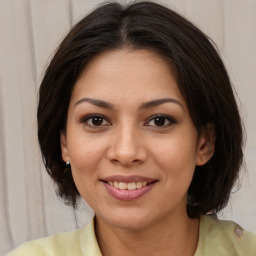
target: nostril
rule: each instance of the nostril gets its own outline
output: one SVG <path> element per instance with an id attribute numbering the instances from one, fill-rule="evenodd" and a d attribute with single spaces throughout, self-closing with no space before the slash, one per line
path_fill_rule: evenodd
<path id="1" fill-rule="evenodd" d="M 128 166 L 136 164 L 139 164 L 145 161 L 147 157 L 147 154 L 145 148 L 141 145 L 134 143 L 134 145 L 131 145 L 128 143 L 125 144 L 124 142 L 114 143 L 113 141 L 113 144 L 108 148 L 107 155 L 108 160 L 115 164 L 118 163 L 124 166 Z"/>

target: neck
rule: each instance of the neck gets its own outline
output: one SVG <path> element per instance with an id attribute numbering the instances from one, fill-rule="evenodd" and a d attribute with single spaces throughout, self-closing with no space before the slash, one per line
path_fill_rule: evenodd
<path id="1" fill-rule="evenodd" d="M 95 228 L 98 241 L 103 256 L 132 255 L 140 256 L 144 255 L 153 256 L 157 255 L 170 256 L 174 255 L 177 256 L 181 255 L 184 256 L 193 256 L 196 250 L 199 236 L 199 219 L 191 219 L 186 215 L 174 219 L 170 218 L 166 220 L 162 220 L 154 224 L 139 230 L 129 229 L 123 229 L 115 227 L 96 216 L 96 226 Z"/>

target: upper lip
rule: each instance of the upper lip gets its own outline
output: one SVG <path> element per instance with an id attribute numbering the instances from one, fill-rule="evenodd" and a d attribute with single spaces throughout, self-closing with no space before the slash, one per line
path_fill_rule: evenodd
<path id="1" fill-rule="evenodd" d="M 150 183 L 157 180 L 152 178 L 146 177 L 135 175 L 126 176 L 120 175 L 111 175 L 113 176 L 109 176 L 102 179 L 104 181 L 110 182 L 110 181 L 114 182 L 115 181 L 128 183 L 133 182 L 140 182 L 147 181 L 145 182 Z"/>

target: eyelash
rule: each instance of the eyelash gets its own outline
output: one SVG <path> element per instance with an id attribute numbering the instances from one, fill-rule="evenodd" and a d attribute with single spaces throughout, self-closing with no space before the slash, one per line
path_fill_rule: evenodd
<path id="1" fill-rule="evenodd" d="M 106 126 L 110 126 L 111 124 L 111 123 L 105 116 L 97 114 L 91 114 L 82 118 L 80 122 L 87 125 L 89 127 L 94 129 L 98 129 L 103 127 Z M 148 120 L 144 125 L 144 126 L 148 126 L 160 128 L 164 128 L 177 123 L 177 122 L 174 118 L 167 115 L 159 114 L 155 114 L 157 115 L 151 116 Z M 102 119 L 102 123 L 107 122 L 107 124 L 101 124 L 97 126 L 98 125 L 89 124 L 88 122 L 94 118 L 98 118 Z M 156 126 L 158 125 L 149 125 L 150 122 L 155 120 L 155 122 L 157 118 L 163 118 L 164 120 L 164 125 Z M 165 122 L 166 123 L 166 119 L 169 123 L 166 126 Z"/>
<path id="2" fill-rule="evenodd" d="M 111 123 L 105 116 L 97 114 L 92 114 L 88 115 L 82 118 L 80 122 L 86 125 L 91 128 L 96 129 L 102 128 L 104 126 L 110 126 L 111 124 Z M 107 122 L 109 124 L 99 125 L 99 126 L 91 124 L 88 124 L 89 120 L 92 120 L 94 118 L 99 118 L 103 120 L 103 122 Z"/>
<path id="3" fill-rule="evenodd" d="M 150 126 L 149 124 L 150 122 L 155 120 L 155 122 L 157 118 L 164 118 L 165 121 L 163 122 L 166 122 L 166 119 L 169 123 L 166 125 L 160 126 L 154 125 L 156 126 L 152 126 L 150 127 L 165 128 L 173 124 L 175 124 L 178 122 L 172 117 L 167 115 L 161 114 L 157 114 L 151 117 L 150 118 L 144 125 L 146 126 Z"/>

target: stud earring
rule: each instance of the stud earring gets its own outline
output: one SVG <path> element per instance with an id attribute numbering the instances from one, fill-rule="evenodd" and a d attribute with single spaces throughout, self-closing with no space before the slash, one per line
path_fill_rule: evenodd
<path id="1" fill-rule="evenodd" d="M 66 161 L 66 166 L 69 167 L 70 166 L 70 162 L 68 161 Z"/>

